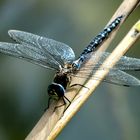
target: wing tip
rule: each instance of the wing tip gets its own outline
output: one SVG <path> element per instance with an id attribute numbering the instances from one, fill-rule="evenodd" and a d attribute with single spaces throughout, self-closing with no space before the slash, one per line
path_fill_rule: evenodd
<path id="1" fill-rule="evenodd" d="M 12 30 L 8 30 L 8 34 L 10 37 L 13 36 L 14 33 L 17 32 L 18 32 L 18 30 L 10 29 Z"/>
<path id="2" fill-rule="evenodd" d="M 132 86 L 140 86 L 140 80 L 137 79 Z"/>
<path id="3" fill-rule="evenodd" d="M 129 87 L 131 86 L 129 85 L 123 84 L 125 85 L 122 86 Z"/>
<path id="4" fill-rule="evenodd" d="M 132 85 L 123 84 L 123 86 L 128 87 L 136 87 L 140 86 L 140 81 L 139 83 L 131 84 Z"/>
<path id="5" fill-rule="evenodd" d="M 140 69 L 136 69 L 133 71 L 140 71 Z"/>

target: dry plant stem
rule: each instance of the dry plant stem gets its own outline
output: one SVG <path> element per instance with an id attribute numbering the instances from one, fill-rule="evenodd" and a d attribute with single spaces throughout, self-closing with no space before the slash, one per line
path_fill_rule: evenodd
<path id="1" fill-rule="evenodd" d="M 77 110 L 73 110 L 75 111 L 71 114 L 71 110 L 76 107 L 76 109 L 80 108 L 75 106 L 75 102 L 73 103 L 71 105 L 65 113 L 63 117 L 64 106 L 54 112 L 53 111 L 54 107 L 56 106 L 56 102 L 53 102 L 50 107 L 43 115 L 39 121 L 27 137 L 26 140 L 50 140 L 54 139 L 66 124 L 74 114 Z M 117 15 L 112 17 L 111 21 L 116 17 L 122 15 L 122 14 L 125 15 L 125 18 L 133 11 L 138 3 L 138 0 L 124 0 L 120 7 L 118 8 L 121 10 L 117 10 L 116 14 L 114 15 Z M 81 88 L 77 87 L 76 86 L 74 91 L 72 87 L 72 89 L 71 91 L 67 91 L 66 96 L 71 100 L 73 99 L 79 90 Z M 81 78 L 74 77 L 72 80 L 72 84 L 78 83 L 83 85 L 85 83 L 85 79 L 83 78 L 79 79 Z M 110 41 L 112 40 L 116 33 L 118 29 L 116 29 L 113 33 L 110 38 L 109 38 L 104 42 L 105 46 L 109 45 Z M 131 3 L 131 6 L 128 6 L 130 8 L 127 8 L 128 1 L 133 1 L 133 3 Z M 78 100 L 76 102 L 77 103 L 81 100 L 79 100 L 80 95 L 74 100 Z M 85 88 L 81 90 L 84 90 L 85 92 L 90 91 L 86 89 L 86 88 Z M 58 103 L 58 104 L 62 104 L 60 100 Z M 63 120 L 59 119 L 62 117 Z M 125 7 L 126 8 L 121 8 L 121 7 Z M 127 4 L 126 5 L 126 6 L 123 5 Z M 90 90 L 91 93 L 91 88 Z M 87 96 L 85 99 L 86 100 Z M 81 107 L 81 102 L 80 105 Z M 55 126 L 55 130 L 54 128 Z"/>

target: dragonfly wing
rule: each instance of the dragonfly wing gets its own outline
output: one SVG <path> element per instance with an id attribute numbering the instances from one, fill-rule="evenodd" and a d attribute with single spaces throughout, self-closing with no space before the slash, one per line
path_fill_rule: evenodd
<path id="1" fill-rule="evenodd" d="M 15 30 L 9 30 L 8 33 L 12 39 L 19 43 L 24 45 L 24 44 L 33 46 L 44 51 L 44 53 L 46 53 L 52 55 L 54 59 L 56 59 L 58 63 L 60 63 L 62 65 L 66 64 L 64 63 L 69 63 L 75 59 L 75 55 L 72 49 L 67 45 L 63 43 L 56 41 L 55 40 L 44 37 L 43 37 L 33 34 L 26 32 Z"/>
<path id="2" fill-rule="evenodd" d="M 128 71 L 135 70 L 140 70 L 140 59 L 130 57 L 122 56 L 118 62 L 116 64 L 113 69 L 117 69 L 126 71 L 130 70 Z M 93 55 L 89 57 L 91 57 L 91 61 L 93 60 L 94 62 L 97 58 L 98 59 L 100 60 L 94 63 L 96 64 L 94 65 L 91 64 L 90 66 L 90 62 L 87 66 L 86 64 L 86 68 L 91 69 L 99 69 L 99 67 L 103 62 L 110 54 L 111 53 L 106 52 L 102 52 L 96 53 L 96 52 L 92 54 Z M 109 68 L 109 65 L 108 65 L 103 69 Z"/>
<path id="3" fill-rule="evenodd" d="M 110 70 L 110 71 L 106 77 L 105 77 L 104 81 L 107 82 L 119 85 L 128 86 L 140 86 L 140 80 L 129 74 L 120 70 Z"/>
<path id="4" fill-rule="evenodd" d="M 0 52 L 8 55 L 23 59 L 33 63 L 37 64 L 46 68 L 48 68 L 58 70 L 60 69 L 60 65 L 51 55 L 44 53 L 41 49 L 33 47 L 33 46 L 25 44 L 18 44 L 10 43 L 0 42 Z"/>
<path id="5" fill-rule="evenodd" d="M 106 82 L 118 85 L 129 86 L 140 86 L 140 80 L 129 74 L 127 74 L 127 73 L 117 69 L 111 69 L 108 74 L 103 81 Z M 93 69 L 92 71 L 88 69 L 83 69 L 79 70 L 77 74 L 75 76 L 83 78 L 92 78 L 94 80 L 101 80 L 100 77 L 95 74 L 97 70 Z M 101 70 L 105 70 L 103 69 L 98 69 Z"/>

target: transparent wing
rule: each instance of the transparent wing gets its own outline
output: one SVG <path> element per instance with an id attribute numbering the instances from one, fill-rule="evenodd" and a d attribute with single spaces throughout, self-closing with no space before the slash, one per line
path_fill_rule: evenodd
<path id="1" fill-rule="evenodd" d="M 119 85 L 128 86 L 140 86 L 140 80 L 129 74 L 120 70 L 111 70 L 107 76 L 105 77 L 104 81 L 107 82 Z"/>
<path id="2" fill-rule="evenodd" d="M 117 63 L 109 72 L 109 74 L 105 77 L 104 82 L 112 83 L 114 84 L 128 86 L 139 86 L 140 84 L 140 80 L 131 75 L 124 72 L 122 70 L 140 70 L 140 59 L 132 58 L 124 56 L 117 62 Z M 108 57 L 109 53 L 105 52 L 96 53 L 93 55 L 91 57 L 90 61 L 96 61 L 97 59 L 100 61 L 95 62 L 95 65 L 92 64 L 91 65 L 89 61 L 87 65 L 86 63 L 85 66 L 81 67 L 77 74 L 77 76 L 85 78 L 90 77 L 92 77 L 94 79 L 100 80 L 100 78 L 98 76 L 94 75 L 97 70 L 105 70 L 109 68 L 109 65 L 108 65 L 101 69 L 99 68 L 100 66 L 107 57 Z"/>
<path id="3" fill-rule="evenodd" d="M 122 56 L 118 62 L 116 64 L 113 69 L 116 69 L 128 71 L 135 70 L 140 70 L 140 59 L 134 58 L 123 56 Z M 86 68 L 89 69 L 99 69 L 99 67 L 103 62 L 110 54 L 111 53 L 105 52 L 100 52 L 98 53 L 94 52 L 96 53 L 92 54 L 93 55 L 88 57 L 91 57 L 91 60 L 96 61 L 96 59 L 99 59 L 99 61 L 95 62 L 95 65 L 88 63 L 90 64 L 86 65 Z M 105 69 L 109 68 L 109 64 L 107 65 L 106 65 Z"/>
<path id="4" fill-rule="evenodd" d="M 24 45 L 33 46 L 36 48 L 40 49 L 45 52 L 43 53 L 47 55 L 49 54 L 60 64 L 63 66 L 65 63 L 69 63 L 75 59 L 75 55 L 72 49 L 67 45 L 63 43 L 56 41 L 55 40 L 43 37 L 29 33 L 21 31 L 15 30 L 9 30 L 8 32 L 11 38 L 17 42 Z"/>
<path id="5" fill-rule="evenodd" d="M 60 65 L 51 55 L 44 53 L 44 51 L 38 48 L 34 47 L 30 45 L 24 44 L 25 45 L 10 43 L 0 42 L 0 52 L 5 54 L 19 58 L 24 59 L 30 62 L 37 64 L 46 68 L 49 68 L 54 69 L 59 71 L 60 67 Z"/>
<path id="6" fill-rule="evenodd" d="M 115 69 L 111 69 L 108 74 L 103 81 L 109 83 L 118 85 L 127 86 L 140 86 L 140 80 L 129 74 L 120 70 Z M 72 76 L 75 76 L 83 78 L 93 78 L 93 80 L 102 80 L 98 77 L 100 76 L 95 75 L 95 72 L 98 70 L 96 69 L 97 70 L 92 70 L 92 72 L 88 72 L 87 70 L 85 71 L 77 71 L 79 72 L 75 75 Z"/>

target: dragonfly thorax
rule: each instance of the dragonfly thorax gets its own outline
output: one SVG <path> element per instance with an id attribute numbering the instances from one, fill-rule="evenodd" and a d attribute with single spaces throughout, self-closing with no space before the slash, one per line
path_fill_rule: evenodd
<path id="1" fill-rule="evenodd" d="M 53 82 L 61 85 L 64 87 L 65 90 L 70 83 L 71 79 L 71 78 L 69 74 L 67 73 L 56 73 L 55 77 L 54 78 Z"/>

